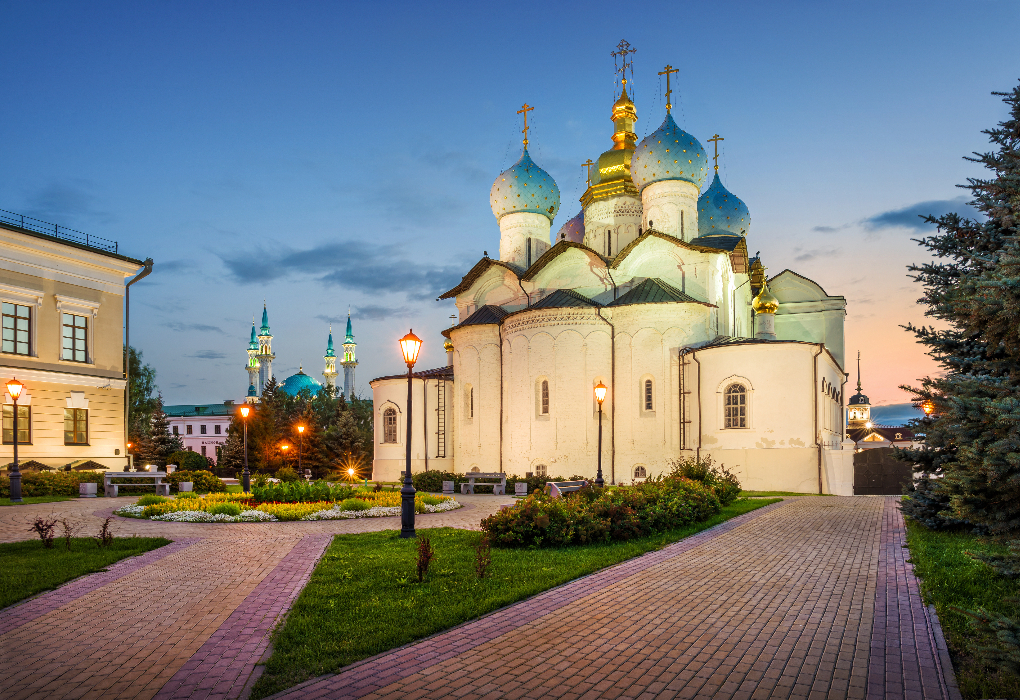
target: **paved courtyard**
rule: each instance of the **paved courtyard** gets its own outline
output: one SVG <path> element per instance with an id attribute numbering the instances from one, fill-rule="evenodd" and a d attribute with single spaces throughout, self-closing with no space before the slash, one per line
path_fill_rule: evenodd
<path id="1" fill-rule="evenodd" d="M 904 547 L 903 522 L 893 498 L 796 498 L 749 513 L 691 538 L 573 582 L 422 641 L 355 664 L 336 675 L 315 679 L 280 695 L 289 698 L 898 698 L 913 700 L 959 697 L 934 613 L 923 607 Z M 116 519 L 116 535 L 166 535 L 175 544 L 131 559 L 0 612 L 0 698 L 243 698 L 268 650 L 269 635 L 302 588 L 333 534 L 399 528 L 399 518 L 278 524 L 185 524 Z M 0 508 L 0 542 L 27 539 L 30 520 L 50 512 L 88 522 L 88 531 L 95 530 L 113 506 L 132 499 L 96 499 Z M 477 528 L 479 520 L 512 498 L 460 495 L 466 509 L 418 517 L 418 527 Z"/>

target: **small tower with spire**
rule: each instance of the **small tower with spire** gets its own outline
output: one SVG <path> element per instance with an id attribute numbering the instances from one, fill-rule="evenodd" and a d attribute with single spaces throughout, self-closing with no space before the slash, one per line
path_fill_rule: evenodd
<path id="1" fill-rule="evenodd" d="M 347 400 L 352 398 L 355 385 L 355 369 L 358 363 L 355 354 L 356 345 L 353 334 L 351 316 L 349 311 L 345 336 L 343 344 L 343 359 L 341 363 L 344 369 L 344 395 Z"/>
<path id="2" fill-rule="evenodd" d="M 858 363 L 858 370 L 857 393 L 848 400 L 848 414 L 847 429 L 871 428 L 870 407 L 870 402 L 867 396 L 862 393 L 860 362 L 860 352 L 858 352 L 857 365 Z"/>
<path id="3" fill-rule="evenodd" d="M 334 349 L 332 334 L 330 326 L 326 353 L 324 357 L 325 363 L 325 368 L 322 376 L 324 377 L 326 386 L 331 389 L 335 387 L 335 381 L 338 374 L 336 370 L 336 355 Z"/>
<path id="4" fill-rule="evenodd" d="M 264 302 L 264 308 L 262 318 L 262 324 L 257 336 L 258 346 L 258 353 L 257 357 L 259 364 L 259 372 L 258 395 L 261 396 L 266 384 L 273 377 L 272 366 L 272 362 L 275 356 L 272 351 L 271 342 L 273 337 L 270 332 L 267 310 Z"/>
<path id="5" fill-rule="evenodd" d="M 250 387 L 254 386 L 258 383 L 258 379 L 260 363 L 258 358 L 259 350 L 259 343 L 257 338 L 254 317 L 253 317 L 250 340 L 247 351 L 248 357 L 246 367 L 249 377 L 249 383 Z"/>
<path id="6" fill-rule="evenodd" d="M 775 314 L 779 307 L 779 301 L 768 288 L 767 281 L 763 276 L 761 289 L 752 301 L 752 308 L 755 313 L 755 337 L 759 339 L 776 340 L 775 323 Z"/>

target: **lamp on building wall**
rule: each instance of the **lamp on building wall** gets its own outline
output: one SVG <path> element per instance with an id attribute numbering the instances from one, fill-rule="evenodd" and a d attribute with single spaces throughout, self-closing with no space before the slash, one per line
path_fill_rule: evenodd
<path id="1" fill-rule="evenodd" d="M 10 502 L 15 503 L 22 503 L 21 475 L 19 466 L 18 451 L 18 437 L 19 427 L 18 400 L 25 386 L 15 378 L 5 384 L 9 393 L 13 400 L 12 426 L 13 458 L 13 464 L 10 476 Z"/>
<path id="2" fill-rule="evenodd" d="M 242 475 L 242 488 L 244 493 L 250 493 L 250 477 L 248 461 L 247 444 L 247 419 L 251 409 L 250 405 L 244 405 L 239 408 L 243 424 L 243 435 L 244 465 Z"/>
<path id="3" fill-rule="evenodd" d="M 601 489 L 604 485 L 604 481 L 602 471 L 602 407 L 607 391 L 607 387 L 601 381 L 594 387 L 595 397 L 598 404 L 598 443 L 597 476 L 594 484 Z"/>
<path id="4" fill-rule="evenodd" d="M 413 329 L 399 341 L 404 360 L 408 368 L 407 381 L 406 456 L 406 468 L 404 482 L 401 492 L 401 538 L 415 538 L 415 509 L 414 504 L 415 492 L 411 475 L 412 403 L 412 371 L 421 347 L 422 340 L 413 334 Z"/>

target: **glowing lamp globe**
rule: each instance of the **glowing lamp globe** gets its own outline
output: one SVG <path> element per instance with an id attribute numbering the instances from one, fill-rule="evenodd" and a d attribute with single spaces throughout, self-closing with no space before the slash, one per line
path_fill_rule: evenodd
<path id="1" fill-rule="evenodd" d="M 301 425 L 297 426 L 298 433 L 303 433 L 305 429 L 305 426 Z"/>
<path id="2" fill-rule="evenodd" d="M 865 423 L 865 427 L 870 429 L 872 427 L 873 423 L 869 421 Z"/>
<path id="3" fill-rule="evenodd" d="M 283 444 L 282 446 L 281 444 L 281 449 L 285 451 L 291 447 L 287 444 Z"/>
<path id="4" fill-rule="evenodd" d="M 6 383 L 8 391 L 14 401 L 18 399 L 23 391 L 24 385 L 15 378 Z"/>
<path id="5" fill-rule="evenodd" d="M 601 381 L 594 388 L 596 400 L 601 407 L 607 392 L 607 388 Z"/>
<path id="6" fill-rule="evenodd" d="M 250 410 L 250 406 L 242 406 L 241 408 L 240 406 L 240 411 L 242 418 L 247 418 L 249 414 Z"/>
<path id="7" fill-rule="evenodd" d="M 405 363 L 411 368 L 415 363 L 422 343 L 422 340 L 413 334 L 413 329 L 407 335 L 401 338 L 399 342 Z"/>
<path id="8" fill-rule="evenodd" d="M 921 407 L 925 414 L 926 415 L 931 415 L 934 410 L 934 406 L 932 401 L 927 400 L 922 403 Z"/>
<path id="9" fill-rule="evenodd" d="M 347 471 L 349 476 L 353 476 L 354 474 L 354 470 L 353 468 L 349 468 Z"/>

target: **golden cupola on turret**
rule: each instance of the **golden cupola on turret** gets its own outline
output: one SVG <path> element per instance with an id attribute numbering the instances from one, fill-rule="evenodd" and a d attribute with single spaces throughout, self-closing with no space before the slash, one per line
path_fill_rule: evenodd
<path id="1" fill-rule="evenodd" d="M 585 208 L 594 200 L 622 194 L 638 195 L 638 190 L 631 177 L 631 163 L 637 141 L 634 125 L 638 118 L 635 107 L 626 90 L 626 80 L 624 80 L 621 95 L 613 106 L 612 118 L 615 128 L 612 138 L 614 146 L 600 156 L 589 187 L 580 200 Z"/>

